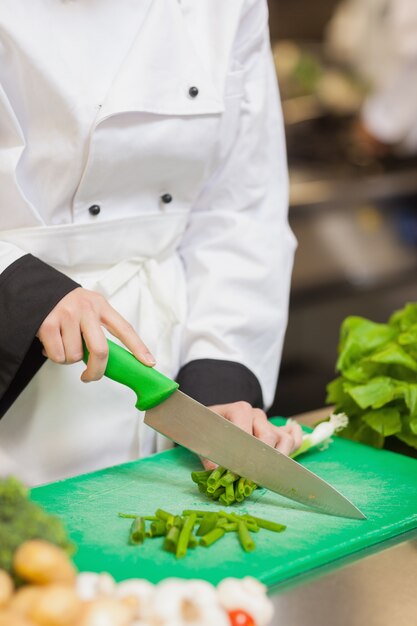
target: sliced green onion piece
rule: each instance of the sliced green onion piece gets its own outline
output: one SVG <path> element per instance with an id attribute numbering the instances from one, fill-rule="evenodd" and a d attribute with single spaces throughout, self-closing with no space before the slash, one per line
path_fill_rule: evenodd
<path id="1" fill-rule="evenodd" d="M 286 526 L 278 523 L 260 518 L 251 515 L 249 516 L 243 516 L 247 519 L 251 521 L 253 520 L 259 527 L 268 530 L 275 532 L 283 532 L 286 528 Z"/>
<path id="2" fill-rule="evenodd" d="M 210 485 L 214 484 L 221 478 L 223 474 L 227 471 L 225 467 L 220 466 L 213 470 L 211 474 L 207 479 L 208 485 Z"/>
<path id="3" fill-rule="evenodd" d="M 132 523 L 130 530 L 129 540 L 131 544 L 138 545 L 142 544 L 144 542 L 146 534 L 145 524 L 145 520 L 141 517 L 137 517 Z"/>
<path id="4" fill-rule="evenodd" d="M 226 487 L 227 485 L 232 484 L 240 478 L 238 474 L 233 473 L 229 469 L 222 477 L 220 480 L 220 484 Z"/>
<path id="5" fill-rule="evenodd" d="M 227 483 L 225 487 L 225 496 L 228 501 L 229 504 L 232 504 L 235 500 L 234 486 L 233 483 Z"/>
<path id="6" fill-rule="evenodd" d="M 205 514 L 200 523 L 200 525 L 197 531 L 197 536 L 201 536 L 205 535 L 216 527 L 218 517 L 217 513 L 211 512 L 206 514 Z"/>
<path id="7" fill-rule="evenodd" d="M 238 536 L 242 547 L 246 552 L 250 552 L 254 550 L 256 546 L 255 542 L 253 540 L 245 523 L 243 521 L 238 523 Z"/>
<path id="8" fill-rule="evenodd" d="M 186 517 L 180 532 L 176 549 L 176 558 L 182 558 L 186 555 L 187 549 L 192 531 L 194 527 L 196 520 L 196 513 Z"/>
<path id="9" fill-rule="evenodd" d="M 197 471 L 191 472 L 191 477 L 194 482 L 198 484 L 200 482 L 207 482 L 208 477 L 212 474 L 212 470 L 206 470 L 204 471 Z"/>
<path id="10" fill-rule="evenodd" d="M 211 545 L 217 541 L 222 537 L 224 536 L 225 532 L 224 528 L 215 528 L 201 538 L 199 543 L 203 546 L 207 547 Z"/>
<path id="11" fill-rule="evenodd" d="M 180 533 L 180 529 L 176 526 L 172 526 L 165 538 L 163 546 L 164 549 L 170 552 L 176 553 L 177 545 Z"/>
<path id="12" fill-rule="evenodd" d="M 163 520 L 159 519 L 157 519 L 157 521 L 152 522 L 150 526 L 150 536 L 153 537 L 163 536 L 166 535 L 167 531 L 166 524 Z"/>

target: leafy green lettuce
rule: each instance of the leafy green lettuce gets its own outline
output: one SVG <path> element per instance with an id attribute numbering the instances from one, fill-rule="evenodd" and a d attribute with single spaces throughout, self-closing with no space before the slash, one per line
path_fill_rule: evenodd
<path id="1" fill-rule="evenodd" d="M 377 447 L 383 447 L 386 436 L 394 436 L 409 445 L 417 449 L 417 304 L 409 303 L 401 310 L 394 313 L 386 324 L 376 323 L 362 317 L 352 316 L 345 319 L 340 330 L 339 352 L 336 368 L 341 375 L 327 386 L 327 402 L 336 405 L 336 412 L 345 412 L 350 418 L 349 426 L 342 432 L 343 436 Z"/>

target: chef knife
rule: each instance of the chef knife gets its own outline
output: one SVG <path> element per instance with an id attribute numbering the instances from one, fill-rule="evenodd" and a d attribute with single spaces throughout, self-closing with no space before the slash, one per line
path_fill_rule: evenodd
<path id="1" fill-rule="evenodd" d="M 109 355 L 105 376 L 131 388 L 137 395 L 136 407 L 142 411 L 146 411 L 144 422 L 160 433 L 197 454 L 229 469 L 262 486 L 290 499 L 329 514 L 358 519 L 365 519 L 364 514 L 339 492 L 325 481 L 295 461 L 251 435 L 180 391 L 179 385 L 153 368 L 144 365 L 125 349 L 108 339 Z M 85 349 L 84 361 L 88 359 L 88 353 Z"/>

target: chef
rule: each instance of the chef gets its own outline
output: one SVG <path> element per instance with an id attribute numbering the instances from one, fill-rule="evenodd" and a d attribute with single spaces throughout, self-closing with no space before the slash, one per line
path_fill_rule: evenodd
<path id="1" fill-rule="evenodd" d="M 329 26 L 328 35 L 330 49 L 338 59 L 353 66 L 355 70 L 369 83 L 370 89 L 361 113 L 358 138 L 363 148 L 372 154 L 385 156 L 391 152 L 403 154 L 417 154 L 417 2 L 413 0 L 344 0 L 337 8 Z"/>
<path id="2" fill-rule="evenodd" d="M 144 363 L 178 379 L 182 390 L 254 435 L 287 454 L 301 443 L 301 430 L 294 423 L 278 430 L 267 421 L 264 409 L 272 402 L 287 316 L 288 297 L 295 242 L 287 222 L 287 177 L 282 119 L 269 42 L 266 0 L 44 0 L 2 0 L 0 8 L 0 393 L 0 473 L 16 475 L 34 485 L 149 455 L 172 444 L 145 425 L 129 389 L 102 377 L 107 361 L 106 336 L 111 335 Z M 86 368 L 82 361 L 82 338 L 91 352 Z"/>

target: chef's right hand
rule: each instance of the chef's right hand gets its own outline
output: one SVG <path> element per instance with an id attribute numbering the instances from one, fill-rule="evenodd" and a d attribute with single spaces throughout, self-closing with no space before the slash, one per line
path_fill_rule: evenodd
<path id="1" fill-rule="evenodd" d="M 80 287 L 75 289 L 62 298 L 45 319 L 39 329 L 37 335 L 43 346 L 43 354 L 53 361 L 60 364 L 70 364 L 83 360 L 83 338 L 89 352 L 89 356 L 87 366 L 81 377 L 82 382 L 88 382 L 99 380 L 103 375 L 108 361 L 108 345 L 102 327 L 106 329 L 121 341 L 133 354 L 136 358 L 146 365 L 151 366 L 155 365 L 155 359 L 132 327 L 106 300 L 101 294 Z"/>

